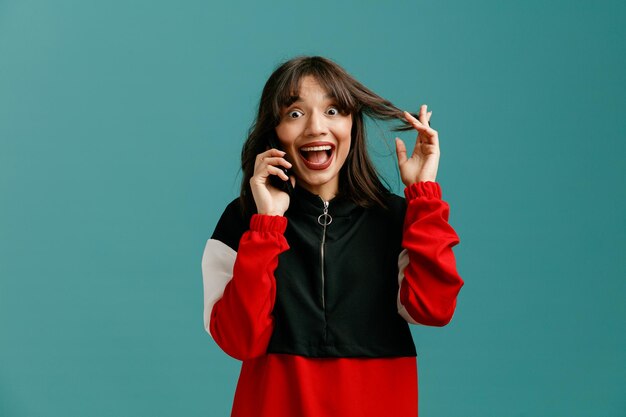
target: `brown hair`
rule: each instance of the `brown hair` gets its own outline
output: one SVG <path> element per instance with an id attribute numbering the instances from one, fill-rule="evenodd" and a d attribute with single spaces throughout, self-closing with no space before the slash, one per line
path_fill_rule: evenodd
<path id="1" fill-rule="evenodd" d="M 389 191 L 382 183 L 376 170 L 369 157 L 366 146 L 366 132 L 364 122 L 364 114 L 372 118 L 384 120 L 400 119 L 404 125 L 391 129 L 395 131 L 413 130 L 403 117 L 403 112 L 389 101 L 379 96 L 357 81 L 340 66 L 329 59 L 318 56 L 299 56 L 283 63 L 271 74 L 264 87 L 259 103 L 258 114 L 249 131 L 247 139 L 243 146 L 241 156 L 243 176 L 240 197 L 241 206 L 247 215 L 256 212 L 256 206 L 254 202 L 249 183 L 254 171 L 255 157 L 267 149 L 269 138 L 276 135 L 275 130 L 280 121 L 281 109 L 293 103 L 298 92 L 300 80 L 307 75 L 313 76 L 320 84 L 336 101 L 341 111 L 352 114 L 351 147 L 348 156 L 340 172 L 339 187 L 339 194 L 344 195 L 357 204 L 364 207 L 376 206 L 385 207 L 383 195 Z"/>

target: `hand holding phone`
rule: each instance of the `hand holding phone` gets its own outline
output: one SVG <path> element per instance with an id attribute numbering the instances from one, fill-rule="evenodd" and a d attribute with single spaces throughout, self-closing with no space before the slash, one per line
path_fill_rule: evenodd
<path id="1" fill-rule="evenodd" d="M 274 187 L 284 192 L 285 192 L 291 196 L 293 191 L 293 187 L 290 179 L 286 181 L 276 175 L 270 175 L 269 178 L 270 184 Z M 279 142 L 277 137 L 274 132 L 268 140 L 268 144 L 270 148 L 274 148 L 278 150 L 283 150 Z M 276 167 L 280 169 L 289 177 L 292 175 L 291 171 L 281 166 Z M 288 159 L 285 157 L 286 161 Z"/>

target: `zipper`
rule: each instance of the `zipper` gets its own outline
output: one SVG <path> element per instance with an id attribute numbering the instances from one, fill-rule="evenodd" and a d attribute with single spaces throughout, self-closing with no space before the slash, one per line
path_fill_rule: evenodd
<path id="1" fill-rule="evenodd" d="M 324 262 L 325 246 L 326 230 L 327 226 L 332 223 L 332 218 L 328 212 L 329 202 L 322 200 L 324 205 L 323 212 L 317 219 L 318 223 L 323 227 L 322 242 L 321 240 L 320 251 L 321 255 L 320 259 L 321 263 L 321 271 L 322 293 L 321 291 L 322 299 L 322 305 L 325 310 L 325 295 L 324 297 L 325 289 L 325 285 Z"/>

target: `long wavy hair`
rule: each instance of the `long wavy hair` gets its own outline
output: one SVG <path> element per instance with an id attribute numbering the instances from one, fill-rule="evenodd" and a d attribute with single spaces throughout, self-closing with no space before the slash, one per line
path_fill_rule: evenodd
<path id="1" fill-rule="evenodd" d="M 364 114 L 374 119 L 387 120 L 397 119 L 403 122 L 401 126 L 393 128 L 394 132 L 414 129 L 403 118 L 403 111 L 370 90 L 350 75 L 339 65 L 327 58 L 319 56 L 298 56 L 283 63 L 274 70 L 264 86 L 260 100 L 256 118 L 249 130 L 247 139 L 242 147 L 241 158 L 243 175 L 240 196 L 241 207 L 247 216 L 257 211 L 250 188 L 250 180 L 253 175 L 256 156 L 268 149 L 268 144 L 271 137 L 276 138 L 276 127 L 280 121 L 281 110 L 294 102 L 298 94 L 301 79 L 309 75 L 314 77 L 320 84 L 336 101 L 341 111 L 352 115 L 351 148 L 339 175 L 339 195 L 345 196 L 358 205 L 365 207 L 377 206 L 385 208 L 384 195 L 390 191 L 383 184 L 368 154 L 366 144 L 366 131 L 364 123 Z"/>

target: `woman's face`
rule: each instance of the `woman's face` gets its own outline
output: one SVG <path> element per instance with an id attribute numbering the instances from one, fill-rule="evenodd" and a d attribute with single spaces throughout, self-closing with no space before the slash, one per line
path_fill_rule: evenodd
<path id="1" fill-rule="evenodd" d="M 339 182 L 339 173 L 349 153 L 351 141 L 352 116 L 348 114 L 342 114 L 334 101 L 312 76 L 306 76 L 300 81 L 299 99 L 289 106 L 282 109 L 280 122 L 276 128 L 276 132 L 288 159 L 292 164 L 292 170 L 296 177 L 297 186 L 301 186 L 313 193 L 319 195 L 325 200 L 329 200 L 337 194 Z"/>

